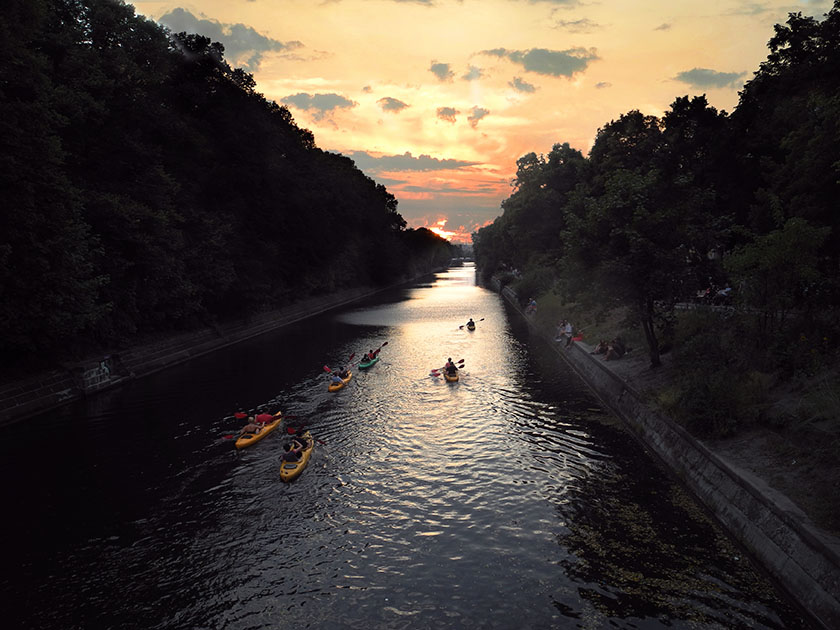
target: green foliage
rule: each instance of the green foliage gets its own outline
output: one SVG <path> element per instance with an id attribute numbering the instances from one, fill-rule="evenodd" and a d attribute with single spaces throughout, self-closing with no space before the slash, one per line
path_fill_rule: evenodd
<path id="1" fill-rule="evenodd" d="M 114 344 L 138 334 L 195 326 L 197 322 L 275 306 L 300 296 L 358 285 L 383 284 L 448 263 L 453 247 L 435 235 L 407 232 L 393 194 L 358 170 L 349 158 L 319 150 L 310 131 L 297 127 L 289 111 L 257 93 L 252 75 L 226 64 L 223 46 L 198 35 L 172 34 L 153 22 L 136 16 L 132 7 L 119 0 L 9 0 L 0 5 L 0 183 L 4 202 L 0 232 L 0 352 L 14 351 L 22 359 L 40 354 L 46 358 L 93 343 Z"/>
<path id="2" fill-rule="evenodd" d="M 708 412 L 715 433 L 728 431 L 727 415 L 738 409 L 750 417 L 757 404 L 744 402 L 762 396 L 751 373 L 813 374 L 832 365 L 837 342 L 805 351 L 795 339 L 840 339 L 840 216 L 835 207 L 840 194 L 840 2 L 836 1 L 823 21 L 791 13 L 786 25 L 776 25 L 769 56 L 743 90 L 737 109 L 731 116 L 710 107 L 705 97 L 678 97 L 661 119 L 632 110 L 600 128 L 587 158 L 565 145 L 556 144 L 548 158 L 531 153 L 517 160 L 516 190 L 502 205 L 503 215 L 473 236 L 476 260 L 483 273 L 513 267 L 522 273 L 521 297 L 550 287 L 593 312 L 622 310 L 631 314 L 644 334 L 652 366 L 660 365 L 660 350 L 687 344 L 682 350 L 688 375 L 683 394 L 691 414 L 703 411 L 706 399 L 718 405 Z M 727 334 L 703 340 L 702 347 L 721 349 L 704 355 L 695 338 L 677 339 L 675 304 L 692 300 L 697 291 L 716 284 L 732 286 L 737 313 L 728 313 Z M 718 348 L 717 340 L 726 338 L 728 346 Z M 546 274 L 554 269 L 554 283 Z"/>
<path id="3" fill-rule="evenodd" d="M 528 302 L 528 298 L 536 298 L 550 291 L 554 285 L 555 277 L 553 271 L 549 268 L 543 267 L 529 270 L 525 273 L 513 283 L 512 287 L 523 303 L 523 307 Z"/>

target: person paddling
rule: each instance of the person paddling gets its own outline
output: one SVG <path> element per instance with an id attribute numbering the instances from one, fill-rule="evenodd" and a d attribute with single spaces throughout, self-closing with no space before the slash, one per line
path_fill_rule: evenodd
<path id="1" fill-rule="evenodd" d="M 456 365 L 452 361 L 451 357 L 449 357 L 445 366 L 445 370 L 450 376 L 456 374 L 458 369 Z"/>

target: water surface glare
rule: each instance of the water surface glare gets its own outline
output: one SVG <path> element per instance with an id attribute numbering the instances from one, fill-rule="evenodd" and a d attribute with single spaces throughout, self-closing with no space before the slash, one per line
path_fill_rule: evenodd
<path id="1" fill-rule="evenodd" d="M 0 585 L 6 600 L 4 627 L 52 629 L 139 628 L 171 629 L 368 628 L 807 628 L 805 621 L 571 373 L 564 368 L 495 294 L 476 285 L 474 269 L 468 266 L 438 274 L 425 283 L 384 293 L 364 303 L 314 318 L 113 390 L 48 415 L 1 429 L 7 551 Z M 307 471 L 291 485 L 278 481 L 278 460 L 286 434 L 283 430 L 240 452 L 226 436 L 239 429 L 232 411 L 268 403 L 296 416 L 287 422 L 310 429 L 319 441 Z M 336 367 L 388 341 L 372 369 L 358 370 L 343 391 L 328 394 L 324 365 Z M 451 384 L 429 374 L 449 358 L 465 360 L 460 382 Z M 473 332 L 459 327 L 470 317 L 481 321 Z"/>

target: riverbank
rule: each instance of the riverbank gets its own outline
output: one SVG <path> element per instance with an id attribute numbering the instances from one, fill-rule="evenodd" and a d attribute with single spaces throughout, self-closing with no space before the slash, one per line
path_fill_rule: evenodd
<path id="1" fill-rule="evenodd" d="M 519 305 L 516 294 L 508 287 L 501 291 L 505 300 L 529 322 L 533 332 L 554 348 L 559 358 L 575 370 L 607 407 L 621 418 L 642 444 L 682 481 L 733 537 L 742 544 L 768 573 L 808 614 L 817 626 L 828 629 L 840 627 L 840 539 L 814 525 L 812 520 L 791 498 L 768 483 L 767 453 L 760 450 L 763 443 L 756 435 L 746 439 L 703 443 L 649 404 L 655 390 L 668 382 L 672 374 L 669 357 L 664 356 L 661 368 L 651 369 L 644 353 L 629 354 L 617 361 L 605 362 L 601 356 L 591 354 L 593 348 L 585 342 L 575 342 L 568 348 L 537 328 Z"/>
<path id="2" fill-rule="evenodd" d="M 92 356 L 80 361 L 59 366 L 54 369 L 0 384 L 0 426 L 49 411 L 78 399 L 115 387 L 189 360 L 241 342 L 303 319 L 346 305 L 403 284 L 403 283 L 381 288 L 366 287 L 350 289 L 302 300 L 281 309 L 250 315 L 241 319 L 176 335 L 161 337 Z"/>

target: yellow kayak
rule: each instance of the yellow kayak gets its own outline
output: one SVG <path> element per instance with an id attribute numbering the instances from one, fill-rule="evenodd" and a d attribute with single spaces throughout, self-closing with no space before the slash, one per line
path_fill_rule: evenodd
<path id="1" fill-rule="evenodd" d="M 314 446 L 314 440 L 308 430 L 299 437 L 307 442 L 307 446 L 301 452 L 301 459 L 297 461 L 282 461 L 280 473 L 281 480 L 285 482 L 291 482 L 299 476 L 307 466 Z"/>
<path id="2" fill-rule="evenodd" d="M 351 380 L 352 376 L 352 372 L 348 372 L 348 375 L 346 379 L 342 379 L 342 383 L 330 383 L 328 387 L 328 391 L 333 392 L 337 391 L 341 389 Z"/>
<path id="3" fill-rule="evenodd" d="M 444 372 L 444 376 L 447 382 L 456 382 L 459 380 L 459 376 L 458 372 L 456 372 L 451 375 L 446 372 Z"/>
<path id="4" fill-rule="evenodd" d="M 267 423 L 260 429 L 256 432 L 252 433 L 244 433 L 236 440 L 235 445 L 237 449 L 240 449 L 251 445 L 261 440 L 278 427 L 282 421 L 281 412 L 279 411 L 273 415 L 277 419 L 272 422 Z"/>

